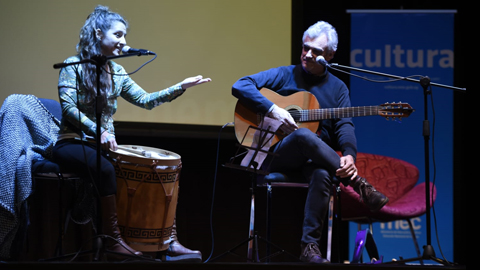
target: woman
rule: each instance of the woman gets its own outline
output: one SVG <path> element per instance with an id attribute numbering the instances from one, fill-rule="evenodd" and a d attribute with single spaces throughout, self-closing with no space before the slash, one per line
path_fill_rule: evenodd
<path id="1" fill-rule="evenodd" d="M 179 83 L 158 92 L 148 93 L 139 86 L 127 75 L 123 67 L 112 61 L 108 61 L 102 68 L 100 79 L 100 100 L 96 101 L 97 91 L 97 77 L 96 66 L 90 63 L 70 65 L 60 70 L 58 86 L 59 98 L 62 108 L 62 120 L 58 140 L 53 150 L 53 156 L 56 162 L 67 169 L 79 172 L 88 172 L 93 176 L 100 198 L 102 233 L 109 236 L 106 246 L 109 250 L 121 253 L 142 255 L 142 253 L 134 250 L 123 241 L 120 235 L 117 223 L 116 204 L 116 180 L 114 166 L 102 155 L 101 166 L 101 178 L 97 179 L 96 145 L 85 142 L 90 138 L 96 138 L 96 121 L 95 102 L 102 108 L 101 123 L 101 146 L 103 150 L 117 149 L 112 116 L 115 112 L 117 107 L 117 97 L 121 97 L 133 104 L 146 109 L 151 109 L 165 102 L 170 102 L 185 92 L 187 88 L 211 81 L 211 79 L 200 76 L 188 78 Z M 78 54 L 67 59 L 64 63 L 73 63 L 99 55 L 112 56 L 119 55 L 126 44 L 126 37 L 128 26 L 127 21 L 120 15 L 111 11 L 106 6 L 97 6 L 94 11 L 90 14 L 80 32 L 80 40 L 77 46 Z"/>

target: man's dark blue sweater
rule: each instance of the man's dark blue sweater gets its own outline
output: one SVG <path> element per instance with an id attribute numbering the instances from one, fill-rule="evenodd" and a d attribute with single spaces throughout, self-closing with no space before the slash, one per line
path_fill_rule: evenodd
<path id="1" fill-rule="evenodd" d="M 232 86 L 232 94 L 253 111 L 262 114 L 266 114 L 274 104 L 262 95 L 259 90 L 263 88 L 267 88 L 283 96 L 287 96 L 299 91 L 307 91 L 313 94 L 317 99 L 321 108 L 328 108 L 349 107 L 351 106 L 348 88 L 345 83 L 329 72 L 327 71 L 321 76 L 316 76 L 305 72 L 301 65 L 293 65 L 274 68 L 241 78 Z M 343 118 L 341 119 L 332 119 L 320 121 L 319 130 L 320 138 L 334 149 L 341 151 L 343 155 L 352 155 L 355 160 L 357 151 L 356 140 L 354 132 L 354 126 L 350 118 Z"/>

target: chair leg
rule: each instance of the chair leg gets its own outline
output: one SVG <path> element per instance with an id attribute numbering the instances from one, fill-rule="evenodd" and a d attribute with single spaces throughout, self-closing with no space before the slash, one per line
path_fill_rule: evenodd
<path id="1" fill-rule="evenodd" d="M 255 220 L 255 195 L 256 194 L 252 193 L 251 200 L 250 222 L 249 231 L 249 239 L 251 239 L 248 243 L 247 256 L 247 260 L 250 262 L 254 261 L 253 260 L 253 253 L 254 249 L 257 253 L 256 247 L 256 243 L 257 239 L 255 237 L 255 226 L 254 228 Z M 258 253 L 256 257 L 258 260 Z"/>
<path id="2" fill-rule="evenodd" d="M 332 240 L 333 223 L 334 208 L 334 194 L 333 189 L 330 195 L 328 213 L 328 234 L 327 245 L 327 249 L 326 260 L 331 261 Z"/>
<path id="3" fill-rule="evenodd" d="M 272 190 L 272 186 L 269 184 L 267 184 L 267 197 L 266 208 L 267 206 L 266 213 L 266 239 L 268 243 L 266 246 L 266 254 L 267 258 L 269 258 L 271 254 L 271 248 L 269 243 L 271 242 L 271 208 Z"/>
<path id="4" fill-rule="evenodd" d="M 63 254 L 63 241 L 64 239 L 63 212 L 62 206 L 63 202 L 63 195 L 62 197 L 63 192 L 64 176 L 60 173 L 58 173 L 58 196 L 58 236 L 57 245 L 55 253 L 55 256 L 62 256 Z"/>

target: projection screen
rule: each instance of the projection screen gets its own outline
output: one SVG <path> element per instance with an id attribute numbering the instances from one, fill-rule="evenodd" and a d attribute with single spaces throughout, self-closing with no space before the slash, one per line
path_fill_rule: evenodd
<path id="1" fill-rule="evenodd" d="M 10 94 L 33 94 L 39 97 L 57 99 L 58 70 L 53 69 L 53 64 L 63 62 L 67 57 L 74 55 L 80 29 L 86 18 L 98 4 L 105 5 L 124 16 L 130 23 L 127 42 L 130 47 L 147 49 L 156 53 L 158 58 L 130 76 L 149 93 L 163 89 L 191 76 L 200 75 L 212 78 L 212 82 L 189 89 L 185 94 L 173 102 L 164 104 L 150 111 L 132 106 L 120 98 L 115 120 L 120 121 L 212 125 L 221 125 L 232 121 L 236 100 L 231 94 L 231 85 L 240 77 L 273 67 L 290 64 L 291 36 L 291 0 L 180 0 L 92 1 L 50 0 L 46 1 L 30 0 L 0 0 L 0 27 L 2 35 L 0 42 L 0 98 L 2 102 Z M 152 58 L 151 56 L 120 58 L 115 61 L 131 72 Z"/>

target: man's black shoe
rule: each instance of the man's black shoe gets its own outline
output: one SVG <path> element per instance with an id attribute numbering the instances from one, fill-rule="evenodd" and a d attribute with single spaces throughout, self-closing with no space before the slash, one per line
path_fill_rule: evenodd
<path id="1" fill-rule="evenodd" d="M 321 253 L 318 247 L 315 243 L 310 243 L 308 244 L 303 244 L 301 245 L 302 251 L 302 253 L 300 257 L 300 260 L 304 262 L 315 263 L 331 263 L 327 259 L 323 258 Z"/>
<path id="2" fill-rule="evenodd" d="M 376 190 L 371 184 L 367 182 L 365 178 L 361 177 L 357 177 L 353 184 L 353 189 L 359 194 L 362 201 L 369 207 L 370 211 L 375 212 L 379 210 L 387 203 L 389 199 L 383 194 Z"/>

